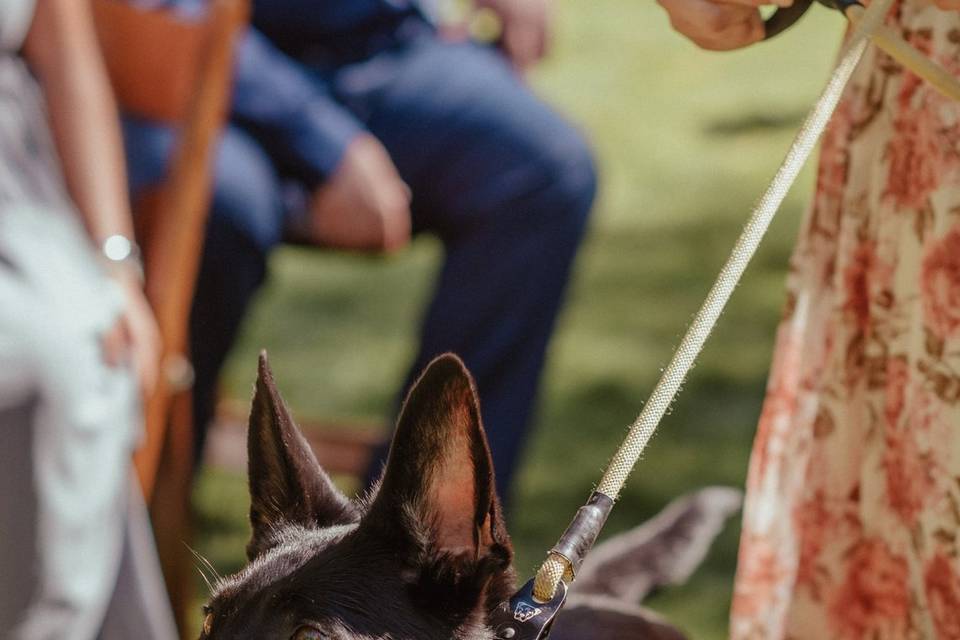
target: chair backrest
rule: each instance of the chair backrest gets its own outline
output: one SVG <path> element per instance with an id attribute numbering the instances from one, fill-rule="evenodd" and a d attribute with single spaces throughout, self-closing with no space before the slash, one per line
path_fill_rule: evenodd
<path id="1" fill-rule="evenodd" d="M 210 19 L 192 21 L 184 19 L 171 10 L 142 10 L 120 0 L 95 0 L 92 4 L 98 36 L 117 101 L 126 112 L 159 122 L 178 123 L 186 120 L 199 76 L 199 62 L 214 25 Z"/>
<path id="2" fill-rule="evenodd" d="M 151 496 L 164 447 L 171 402 L 189 379 L 186 352 L 188 319 L 202 248 L 212 186 L 210 169 L 214 149 L 228 110 L 235 44 L 250 12 L 248 0 L 210 0 L 209 12 L 201 19 L 184 18 L 171 9 L 141 10 L 122 0 L 93 0 L 95 23 L 111 82 L 122 111 L 172 125 L 179 132 L 165 181 L 147 197 L 135 204 L 138 235 L 144 252 L 147 297 L 155 311 L 164 343 L 164 359 L 158 387 L 146 405 L 147 436 L 145 444 L 137 456 L 138 471 L 147 498 Z"/>
<path id="3" fill-rule="evenodd" d="M 198 272 L 212 190 L 211 168 L 214 150 L 228 112 L 235 45 L 249 16 L 249 0 L 210 0 L 207 16 L 192 22 L 169 10 L 140 10 L 121 0 L 93 0 L 94 19 L 110 79 L 122 111 L 173 126 L 178 134 L 164 183 L 135 205 L 137 234 L 143 251 L 147 297 L 155 313 L 163 342 L 161 376 L 145 407 L 146 437 L 134 460 L 144 493 L 151 506 L 158 551 L 181 634 L 188 627 L 186 614 L 190 601 L 192 569 L 183 539 L 189 535 L 189 501 L 192 473 L 192 426 L 190 422 L 190 368 L 187 352 L 189 315 Z"/>

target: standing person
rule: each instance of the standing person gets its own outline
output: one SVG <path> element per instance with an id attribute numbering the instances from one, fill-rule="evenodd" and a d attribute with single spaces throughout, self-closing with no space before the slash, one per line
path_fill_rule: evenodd
<path id="1" fill-rule="evenodd" d="M 412 232 L 434 232 L 444 243 L 445 259 L 421 328 L 420 349 L 404 388 L 434 356 L 449 350 L 460 354 L 477 378 L 501 494 L 508 491 L 529 422 L 549 340 L 594 197 L 596 176 L 591 154 L 581 135 L 530 90 L 520 75 L 543 55 L 550 37 L 547 0 L 485 0 L 481 3 L 502 17 L 504 38 L 502 48 L 445 41 L 416 0 L 266 0 L 254 3 L 254 27 L 240 48 L 232 118 L 220 146 L 211 216 L 192 317 L 192 352 L 196 369 L 195 418 L 200 439 L 213 412 L 216 379 L 250 301 L 265 278 L 267 255 L 293 227 L 301 240 L 321 246 L 393 251 L 406 245 Z M 146 122 L 128 121 L 125 130 L 135 191 L 160 177 L 169 148 L 170 132 Z M 183 11 L 198 0 L 131 0 L 143 4 L 175 4 Z"/>
<path id="2" fill-rule="evenodd" d="M 0 637 L 9 640 L 123 640 L 129 638 L 169 640 L 175 637 L 145 511 L 130 467 L 140 421 L 140 394 L 152 385 L 159 349 L 157 332 L 137 277 L 116 112 L 99 55 L 87 3 L 74 0 L 5 0 L 0 3 L 0 488 Z"/>
<path id="3" fill-rule="evenodd" d="M 960 107 L 872 47 L 852 80 L 823 141 L 816 194 L 801 231 L 791 265 L 786 312 L 778 334 L 769 387 L 752 455 L 731 626 L 733 639 L 960 639 L 960 278 Z M 660 0 L 678 30 L 708 48 L 731 49 L 757 41 L 760 17 L 752 1 Z M 904 0 L 895 4 L 889 20 L 912 44 L 960 77 L 960 20 L 958 0 Z"/>

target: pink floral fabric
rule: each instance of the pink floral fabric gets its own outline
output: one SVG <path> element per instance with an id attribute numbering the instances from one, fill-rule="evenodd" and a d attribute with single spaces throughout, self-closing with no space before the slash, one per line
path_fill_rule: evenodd
<path id="1" fill-rule="evenodd" d="M 777 338 L 777 349 L 752 456 L 730 633 L 735 640 L 843 640 L 960 639 L 960 107 L 873 48 L 851 84 L 822 145 L 817 190 L 790 267 L 788 304 Z M 940 11 L 923 1 L 903 0 L 889 19 L 919 49 L 960 77 L 960 14 Z"/>

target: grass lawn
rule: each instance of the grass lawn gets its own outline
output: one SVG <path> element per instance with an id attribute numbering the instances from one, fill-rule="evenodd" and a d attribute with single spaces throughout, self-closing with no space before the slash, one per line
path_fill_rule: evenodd
<path id="1" fill-rule="evenodd" d="M 562 0 L 555 52 L 531 80 L 538 91 L 580 123 L 595 143 L 603 182 L 592 230 L 580 257 L 568 304 L 552 347 L 537 421 L 510 520 L 522 574 L 529 575 L 597 481 L 602 468 L 644 400 L 731 247 L 751 205 L 778 164 L 800 120 L 827 77 L 842 25 L 836 16 L 820 10 L 777 41 L 734 54 L 701 53 L 672 32 L 660 8 L 648 0 Z M 415 346 L 417 322 L 441 254 L 437 243 L 424 237 L 399 257 L 375 259 L 287 248 L 274 256 L 272 282 L 259 300 L 227 369 L 226 389 L 237 398 L 249 398 L 258 348 L 267 347 L 287 400 L 303 416 L 383 422 Z M 608 526 L 608 534 L 639 524 L 680 493 L 708 484 L 743 485 L 753 429 L 759 413 L 790 248 L 812 180 L 809 168 L 742 284 L 685 389 L 638 468 Z M 737 527 L 734 522 L 721 538 L 707 562 L 687 585 L 662 593 L 649 602 L 697 638 L 724 638 L 736 553 Z M 239 567 L 246 536 L 244 478 L 207 471 L 197 493 L 201 532 L 196 546 L 224 572 Z"/>

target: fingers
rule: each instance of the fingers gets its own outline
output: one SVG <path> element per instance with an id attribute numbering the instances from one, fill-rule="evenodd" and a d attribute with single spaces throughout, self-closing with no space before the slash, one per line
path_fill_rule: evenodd
<path id="1" fill-rule="evenodd" d="M 758 7 L 774 3 L 768 1 L 752 0 L 658 0 L 659 4 L 668 12 L 672 27 L 703 49 L 723 51 L 741 48 L 762 40 L 765 34 L 763 22 Z M 789 6 L 793 0 L 779 0 L 775 3 L 779 6 Z"/>
<path id="2" fill-rule="evenodd" d="M 548 50 L 550 39 L 551 13 L 549 4 L 540 0 L 526 0 L 513 5 L 514 11 L 503 11 L 504 31 L 501 44 L 505 53 L 519 70 L 525 71 L 531 68 L 545 56 Z"/>
<path id="3" fill-rule="evenodd" d="M 524 71 L 528 70 L 540 60 L 545 53 L 546 36 L 542 29 L 530 24 L 516 24 L 508 26 L 505 31 L 502 42 L 502 47 L 504 52 L 518 70 Z"/>
<path id="4" fill-rule="evenodd" d="M 126 359 L 128 351 L 128 342 L 125 329 L 122 322 L 119 321 L 101 336 L 101 343 L 103 359 L 106 364 L 112 367 L 120 366 Z"/>
<path id="5" fill-rule="evenodd" d="M 552 4 L 550 0 L 475 0 L 475 7 L 479 10 L 478 17 L 485 13 L 493 15 L 499 23 L 499 31 L 493 39 L 498 41 L 503 52 L 515 67 L 520 71 L 526 71 L 545 56 L 549 47 L 552 21 Z"/>
<path id="6" fill-rule="evenodd" d="M 152 312 L 144 296 L 137 276 L 118 271 L 114 275 L 123 290 L 124 304 L 120 317 L 111 329 L 104 334 L 102 341 L 104 361 L 110 366 L 132 365 L 144 395 L 148 395 L 155 389 L 162 350 L 161 337 Z"/>
<path id="7" fill-rule="evenodd" d="M 152 393 L 156 386 L 162 352 L 162 342 L 159 330 L 151 311 L 142 295 L 138 295 L 138 300 L 131 303 L 137 307 L 125 315 L 125 322 L 134 356 L 134 362 L 142 393 L 146 396 Z"/>

